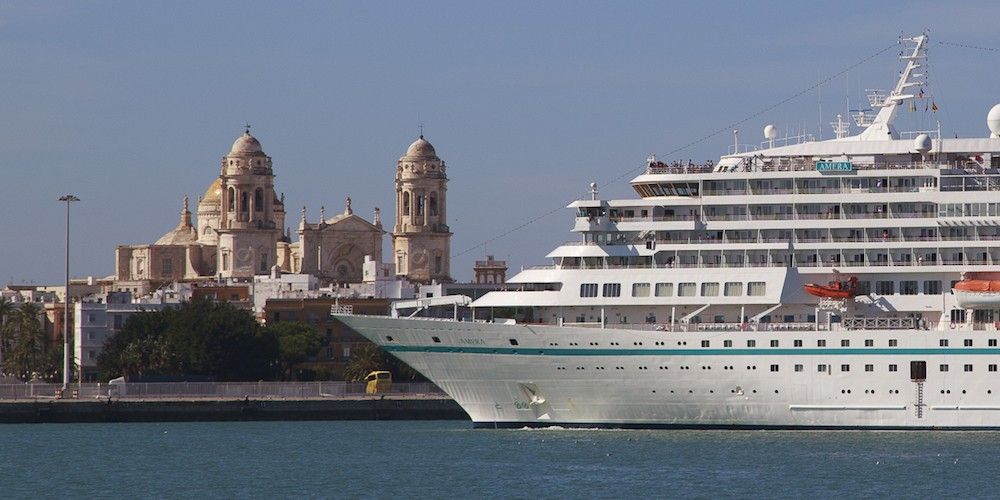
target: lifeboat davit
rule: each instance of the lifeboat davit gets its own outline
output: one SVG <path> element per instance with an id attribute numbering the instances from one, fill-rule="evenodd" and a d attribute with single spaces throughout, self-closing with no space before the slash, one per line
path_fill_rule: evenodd
<path id="1" fill-rule="evenodd" d="M 956 282 L 952 289 L 959 307 L 966 309 L 996 309 L 1000 308 L 1000 280 L 964 279 Z"/>
<path id="2" fill-rule="evenodd" d="M 852 276 L 846 281 L 831 281 L 826 285 L 822 285 L 811 283 L 806 284 L 804 287 L 805 292 L 811 295 L 823 298 L 845 299 L 853 297 L 857 295 L 857 278 Z"/>

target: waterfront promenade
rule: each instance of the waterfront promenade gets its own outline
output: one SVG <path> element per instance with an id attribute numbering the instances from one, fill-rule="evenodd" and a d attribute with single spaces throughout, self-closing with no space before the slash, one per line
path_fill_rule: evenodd
<path id="1" fill-rule="evenodd" d="M 74 384 L 61 395 L 61 384 L 0 384 L 0 423 L 107 422 L 283 420 L 402 420 L 469 419 L 463 410 L 436 386 L 428 383 L 396 383 L 388 392 L 365 395 L 363 383 L 331 382 L 283 382 L 187 383 Z"/>

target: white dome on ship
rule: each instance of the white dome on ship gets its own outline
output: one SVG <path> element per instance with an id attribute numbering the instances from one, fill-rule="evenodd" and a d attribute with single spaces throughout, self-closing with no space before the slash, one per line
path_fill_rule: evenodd
<path id="1" fill-rule="evenodd" d="M 767 124 L 763 130 L 764 138 L 770 140 L 776 139 L 778 136 L 778 131 L 776 127 L 771 124 Z"/>
<path id="2" fill-rule="evenodd" d="M 928 134 L 919 134 L 914 140 L 914 150 L 922 154 L 926 153 L 932 149 L 932 140 Z"/>
<path id="3" fill-rule="evenodd" d="M 1000 137 L 1000 104 L 997 104 L 990 109 L 987 116 L 987 125 L 991 133 L 991 137 Z"/>

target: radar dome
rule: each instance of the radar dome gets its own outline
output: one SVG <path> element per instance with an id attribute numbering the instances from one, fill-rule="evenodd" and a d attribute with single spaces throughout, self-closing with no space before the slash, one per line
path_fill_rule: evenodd
<path id="1" fill-rule="evenodd" d="M 990 109 L 987 116 L 987 125 L 991 133 L 991 137 L 1000 137 L 1000 104 L 997 104 Z"/>
<path id="2" fill-rule="evenodd" d="M 765 126 L 763 131 L 765 139 L 772 140 L 776 139 L 778 135 L 777 128 L 773 125 L 770 124 Z"/>
<path id="3" fill-rule="evenodd" d="M 914 140 L 914 148 L 918 153 L 924 154 L 931 150 L 932 146 L 932 141 L 929 135 L 925 134 L 919 134 Z"/>

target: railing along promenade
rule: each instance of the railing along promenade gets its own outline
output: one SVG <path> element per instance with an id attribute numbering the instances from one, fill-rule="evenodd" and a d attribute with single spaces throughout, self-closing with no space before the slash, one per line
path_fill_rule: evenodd
<path id="1" fill-rule="evenodd" d="M 83 399 L 105 398 L 142 400 L 151 399 L 173 400 L 186 399 L 222 400 L 227 399 L 280 399 L 353 398 L 371 396 L 365 393 L 366 384 L 340 381 L 324 381 L 320 382 L 179 382 L 157 383 L 93 383 L 71 384 L 69 389 L 76 398 Z M 0 384 L 0 400 L 36 399 L 55 398 L 60 394 L 62 383 L 29 383 Z M 426 382 L 397 383 L 392 384 L 391 389 L 374 396 L 384 395 L 402 397 L 445 397 L 445 393 L 432 383 Z"/>

